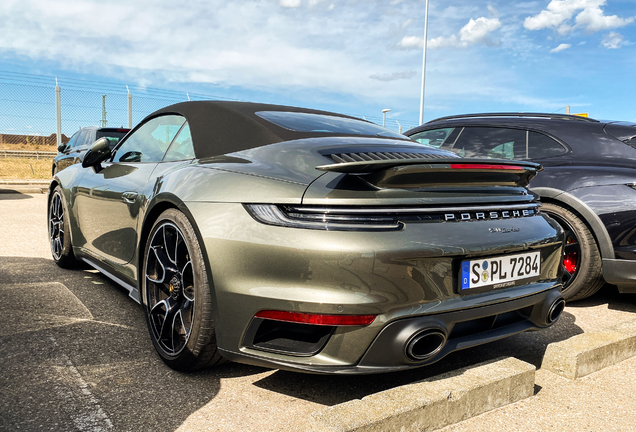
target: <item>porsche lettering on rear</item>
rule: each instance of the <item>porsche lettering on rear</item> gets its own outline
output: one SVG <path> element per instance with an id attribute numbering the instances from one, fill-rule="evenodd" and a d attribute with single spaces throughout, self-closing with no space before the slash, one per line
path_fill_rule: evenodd
<path id="1" fill-rule="evenodd" d="M 466 221 L 483 220 L 506 219 L 528 217 L 536 214 L 536 210 L 532 209 L 524 209 L 522 210 L 496 211 L 474 212 L 468 212 L 446 213 L 444 215 L 444 221 Z"/>

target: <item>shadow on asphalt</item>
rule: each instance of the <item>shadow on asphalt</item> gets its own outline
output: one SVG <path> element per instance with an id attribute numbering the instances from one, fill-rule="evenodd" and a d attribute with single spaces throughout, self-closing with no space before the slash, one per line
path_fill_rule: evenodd
<path id="1" fill-rule="evenodd" d="M 9 189 L 0 189 L 0 201 L 18 200 L 25 199 L 30 199 L 34 198 L 30 195 L 21 193 L 20 192 Z"/>
<path id="2" fill-rule="evenodd" d="M 128 297 L 128 292 L 99 274 L 84 268 L 69 271 L 59 268 L 52 260 L 37 258 L 0 257 L 0 295 L 8 301 L 0 302 L 0 361 L 3 366 L 0 375 L 0 430 L 34 430 L 45 424 L 45 430 L 110 430 L 113 424 L 116 430 L 174 431 L 192 414 L 211 401 L 219 393 L 221 380 L 263 373 L 265 369 L 237 364 L 232 364 L 193 373 L 179 373 L 168 368 L 156 354 L 149 337 L 142 307 Z"/>
<path id="3" fill-rule="evenodd" d="M 605 284 L 598 292 L 589 298 L 574 302 L 568 303 L 568 307 L 577 308 L 582 308 L 598 306 L 606 304 L 610 310 L 615 310 L 636 313 L 636 294 L 622 294 L 618 292 L 618 288 L 614 285 L 609 284 Z"/>

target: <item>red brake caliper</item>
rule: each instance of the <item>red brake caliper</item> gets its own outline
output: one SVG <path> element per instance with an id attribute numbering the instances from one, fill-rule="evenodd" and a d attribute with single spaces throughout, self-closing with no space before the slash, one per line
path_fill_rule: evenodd
<path id="1" fill-rule="evenodd" d="M 563 263 L 566 270 L 571 274 L 575 272 L 577 268 L 578 262 L 578 255 L 576 252 L 572 252 L 565 255 Z M 569 237 L 566 243 L 569 244 L 574 243 L 574 240 L 570 238 Z"/>

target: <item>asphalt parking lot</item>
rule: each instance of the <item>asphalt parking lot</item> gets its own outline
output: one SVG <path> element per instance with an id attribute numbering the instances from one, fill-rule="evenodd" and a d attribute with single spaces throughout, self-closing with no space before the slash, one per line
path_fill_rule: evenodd
<path id="1" fill-rule="evenodd" d="M 569 305 L 557 324 L 548 330 L 518 335 L 502 341 L 452 354 L 433 366 L 409 372 L 361 377 L 338 377 L 298 374 L 230 363 L 218 368 L 194 373 L 178 373 L 166 367 L 156 354 L 148 337 L 143 311 L 139 305 L 127 297 L 127 292 L 88 267 L 70 271 L 58 268 L 51 259 L 46 236 L 46 195 L 0 194 L 0 220 L 4 221 L 0 235 L 0 359 L 0 430 L 131 431 L 207 430 L 214 431 L 277 431 L 300 430 L 305 419 L 316 410 L 458 368 L 503 356 L 512 356 L 540 367 L 546 345 L 581 333 L 636 318 L 636 295 L 619 295 L 611 285 L 588 300 Z M 620 368 L 612 367 L 576 384 L 538 370 L 536 392 L 544 401 L 532 402 L 532 398 L 453 426 L 448 430 L 631 430 L 622 427 L 636 424 L 635 362 L 631 359 Z M 547 415 L 540 403 L 554 405 L 563 400 L 563 408 L 535 429 L 537 420 Z M 585 413 L 589 406 L 600 414 L 582 425 L 579 412 Z"/>

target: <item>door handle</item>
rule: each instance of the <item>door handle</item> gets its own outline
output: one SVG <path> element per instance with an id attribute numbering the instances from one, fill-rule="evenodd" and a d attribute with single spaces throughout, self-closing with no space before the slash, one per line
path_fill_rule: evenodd
<path id="1" fill-rule="evenodd" d="M 134 204 L 138 196 L 138 193 L 133 191 L 128 191 L 130 192 L 124 192 L 122 195 L 123 201 L 129 204 Z"/>

